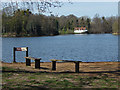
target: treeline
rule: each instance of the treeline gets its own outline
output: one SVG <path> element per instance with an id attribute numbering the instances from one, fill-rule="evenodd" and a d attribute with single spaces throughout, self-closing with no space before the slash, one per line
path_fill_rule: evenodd
<path id="1" fill-rule="evenodd" d="M 100 16 L 96 14 L 92 20 L 91 18 L 84 16 L 79 18 L 73 15 L 65 16 L 58 17 L 53 15 L 49 16 L 47 16 L 40 14 L 33 14 L 29 9 L 25 10 L 23 10 L 17 9 L 19 10 L 15 11 L 11 14 L 7 14 L 5 9 L 4 11 L 3 9 L 2 20 L 2 31 L 3 35 L 12 36 L 46 36 L 51 35 L 68 34 L 72 34 L 74 32 L 74 28 L 77 27 L 83 27 L 85 26 L 88 30 L 89 33 L 118 33 L 118 17 L 98 17 Z"/>

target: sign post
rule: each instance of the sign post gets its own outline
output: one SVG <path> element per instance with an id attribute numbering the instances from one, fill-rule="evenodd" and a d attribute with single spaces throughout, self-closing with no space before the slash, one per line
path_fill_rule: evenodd
<path id="1" fill-rule="evenodd" d="M 26 52 L 26 57 L 28 57 L 28 47 L 26 47 L 27 51 Z"/>
<path id="2" fill-rule="evenodd" d="M 15 57 L 15 46 L 13 49 L 13 62 L 16 62 Z"/>
<path id="3" fill-rule="evenodd" d="M 15 52 L 18 51 L 26 51 L 26 57 L 28 57 L 28 47 L 14 47 L 13 50 L 13 62 L 16 62 L 16 58 L 14 57 L 16 57 Z"/>

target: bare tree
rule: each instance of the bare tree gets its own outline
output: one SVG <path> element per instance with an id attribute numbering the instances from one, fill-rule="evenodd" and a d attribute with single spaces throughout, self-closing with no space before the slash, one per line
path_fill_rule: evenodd
<path id="1" fill-rule="evenodd" d="M 7 12 L 7 11 L 11 11 L 11 12 L 12 13 L 18 9 L 24 10 L 28 9 L 35 12 L 40 13 L 46 12 L 51 13 L 53 12 L 49 9 L 52 7 L 61 7 L 63 4 L 64 3 L 58 0 L 11 0 L 7 2 L 2 2 L 2 8 L 7 8 L 6 10 L 7 13 L 9 14 L 10 12 Z M 8 6 L 10 10 L 7 10 L 8 9 Z"/>

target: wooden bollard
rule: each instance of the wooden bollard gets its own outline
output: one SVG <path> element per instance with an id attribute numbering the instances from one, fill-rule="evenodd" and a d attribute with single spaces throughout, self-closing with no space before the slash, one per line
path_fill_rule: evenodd
<path id="1" fill-rule="evenodd" d="M 35 68 L 36 68 L 40 69 L 40 59 L 35 59 Z"/>
<path id="2" fill-rule="evenodd" d="M 31 66 L 31 59 L 26 58 L 26 66 Z"/>
<path id="3" fill-rule="evenodd" d="M 56 70 L 56 61 L 52 61 L 52 70 Z"/>
<path id="4" fill-rule="evenodd" d="M 79 62 L 76 61 L 75 64 L 75 72 L 78 73 L 79 73 Z"/>

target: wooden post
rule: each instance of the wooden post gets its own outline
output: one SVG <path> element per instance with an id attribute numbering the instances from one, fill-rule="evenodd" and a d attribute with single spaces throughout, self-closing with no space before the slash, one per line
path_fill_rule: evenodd
<path id="1" fill-rule="evenodd" d="M 31 66 L 31 60 L 26 58 L 26 66 Z M 26 52 L 26 57 L 28 57 L 28 47 L 26 47 L 27 51 Z"/>
<path id="2" fill-rule="evenodd" d="M 26 57 L 28 57 L 28 47 L 26 47 L 27 51 L 26 52 Z"/>
<path id="3" fill-rule="evenodd" d="M 75 62 L 75 72 L 78 73 L 79 73 L 79 62 Z"/>
<path id="4" fill-rule="evenodd" d="M 52 70 L 56 70 L 56 61 L 52 61 Z"/>
<path id="5" fill-rule="evenodd" d="M 26 58 L 26 66 L 31 66 L 31 60 Z"/>
<path id="6" fill-rule="evenodd" d="M 40 70 L 40 59 L 35 59 L 35 68 L 39 68 Z"/>
<path id="7" fill-rule="evenodd" d="M 15 57 L 15 50 L 16 48 L 14 46 L 13 51 L 13 63 L 15 63 L 16 62 Z"/>

